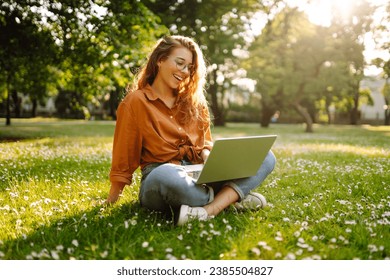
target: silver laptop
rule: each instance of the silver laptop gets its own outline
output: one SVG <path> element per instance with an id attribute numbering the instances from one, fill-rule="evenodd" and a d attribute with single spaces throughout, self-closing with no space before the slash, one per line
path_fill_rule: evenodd
<path id="1" fill-rule="evenodd" d="M 227 138 L 217 139 L 214 144 L 210 154 L 205 164 L 184 165 L 186 172 L 195 179 L 197 184 L 202 184 L 254 176 L 257 172 L 275 141 L 277 136 L 275 135 L 266 135 L 262 136 L 255 136 L 232 138 Z"/>

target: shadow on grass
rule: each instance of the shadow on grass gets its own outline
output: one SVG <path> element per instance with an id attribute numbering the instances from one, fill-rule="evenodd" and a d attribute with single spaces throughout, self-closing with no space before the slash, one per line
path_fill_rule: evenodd
<path id="1" fill-rule="evenodd" d="M 19 137 L 13 136 L 0 135 L 0 143 L 6 143 L 19 142 L 24 140 L 28 140 L 28 138 Z"/>
<path id="2" fill-rule="evenodd" d="M 23 140 L 32 139 L 64 137 L 112 137 L 114 133 L 115 122 L 111 121 L 90 121 L 64 120 L 49 122 L 29 122 L 25 120 L 19 120 L 21 121 L 9 126 L 0 126 L 0 142 L 4 139 L 18 139 Z"/>
<path id="3" fill-rule="evenodd" d="M 108 172 L 110 164 L 109 159 L 101 158 L 93 158 L 93 156 L 89 159 L 78 159 L 64 157 L 60 158 L 36 160 L 32 157 L 30 160 L 16 161 L 14 165 L 9 165 L 6 169 L 0 170 L 0 192 L 4 192 L 8 187 L 16 184 L 19 185 L 30 184 L 32 180 L 39 182 L 50 182 L 50 184 L 68 182 L 69 180 L 76 181 L 81 181 L 86 180 L 92 183 L 100 182 L 103 176 L 105 177 Z"/>
<path id="4" fill-rule="evenodd" d="M 38 226 L 31 233 L 12 240 L 4 241 L 3 247 L 4 259 L 18 260 L 23 259 L 101 259 L 120 260 L 125 259 L 132 260 L 195 259 L 219 259 L 222 254 L 231 250 L 235 238 L 240 238 L 245 227 L 245 219 L 227 234 L 225 217 L 233 213 L 225 213 L 211 221 L 202 223 L 197 221 L 182 227 L 174 226 L 173 217 L 168 216 L 161 213 L 151 212 L 143 208 L 139 204 L 134 202 L 115 206 L 96 206 L 89 210 L 72 216 L 50 221 L 49 224 Z"/>

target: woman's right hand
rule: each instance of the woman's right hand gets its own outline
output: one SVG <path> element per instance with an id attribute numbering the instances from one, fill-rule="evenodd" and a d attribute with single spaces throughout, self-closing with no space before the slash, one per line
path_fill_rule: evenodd
<path id="1" fill-rule="evenodd" d="M 125 183 L 119 182 L 112 182 L 108 197 L 106 201 L 107 204 L 114 204 L 119 198 L 125 186 Z"/>

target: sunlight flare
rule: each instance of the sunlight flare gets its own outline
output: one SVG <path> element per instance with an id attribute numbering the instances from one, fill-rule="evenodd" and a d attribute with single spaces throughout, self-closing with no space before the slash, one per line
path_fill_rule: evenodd
<path id="1" fill-rule="evenodd" d="M 356 1 L 352 0 L 345 0 L 341 1 L 335 0 L 315 0 L 308 6 L 307 11 L 308 16 L 310 21 L 316 24 L 326 26 L 331 26 L 332 18 L 339 16 L 345 20 L 350 17 L 354 5 L 356 5 Z"/>

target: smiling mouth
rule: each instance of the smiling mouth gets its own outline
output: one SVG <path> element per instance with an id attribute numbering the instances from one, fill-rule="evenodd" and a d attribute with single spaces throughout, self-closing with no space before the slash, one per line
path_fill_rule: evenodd
<path id="1" fill-rule="evenodd" d="M 172 75 L 180 82 L 183 80 L 183 77 L 179 76 L 175 74 Z"/>

